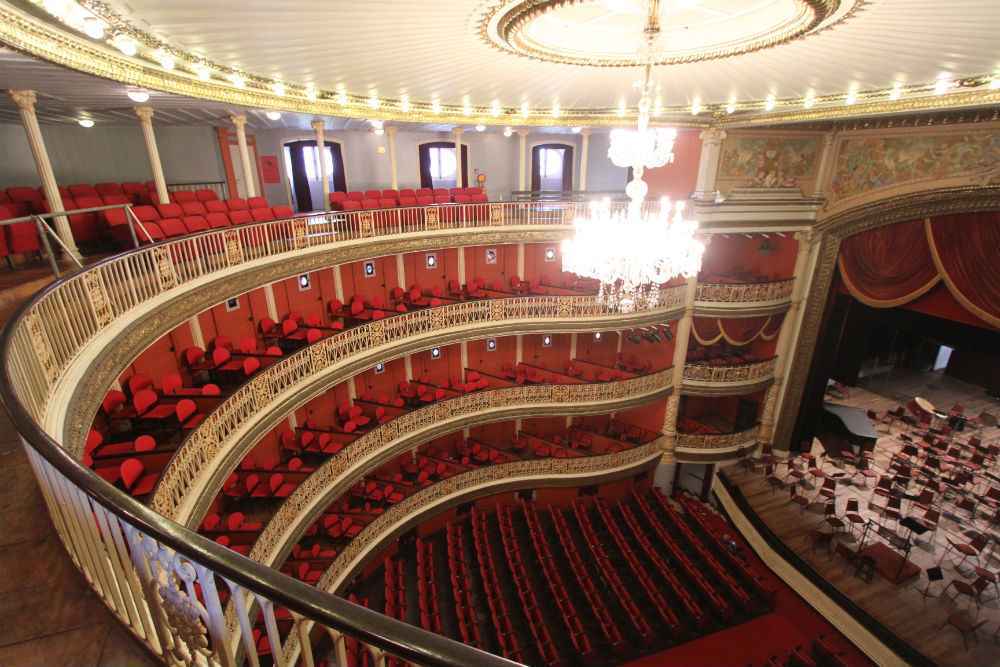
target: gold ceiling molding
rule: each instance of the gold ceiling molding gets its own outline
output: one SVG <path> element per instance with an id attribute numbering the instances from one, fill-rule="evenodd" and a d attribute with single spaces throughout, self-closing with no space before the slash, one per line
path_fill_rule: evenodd
<path id="1" fill-rule="evenodd" d="M 575 5 L 599 4 L 601 0 L 501 0 L 496 2 L 482 14 L 479 26 L 480 38 L 489 45 L 507 53 L 530 58 L 538 61 L 592 67 L 636 67 L 644 65 L 646 61 L 637 53 L 628 56 L 581 54 L 532 37 L 529 33 L 529 26 L 538 19 Z M 864 3 L 856 0 L 794 0 L 796 11 L 794 15 L 786 17 L 762 33 L 753 34 L 692 51 L 673 51 L 667 46 L 658 49 L 651 62 L 656 65 L 676 65 L 737 56 L 784 44 L 849 18 Z M 636 33 L 636 44 L 641 36 Z"/>

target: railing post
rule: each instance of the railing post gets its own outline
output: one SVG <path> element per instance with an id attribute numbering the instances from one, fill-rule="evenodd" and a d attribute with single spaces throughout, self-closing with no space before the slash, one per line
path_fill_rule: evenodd
<path id="1" fill-rule="evenodd" d="M 138 248 L 140 244 L 135 230 L 135 226 L 133 221 L 137 219 L 134 214 L 131 204 L 125 204 L 124 207 L 126 214 L 126 219 L 129 229 L 130 235 L 132 239 L 134 248 Z"/>
<path id="2" fill-rule="evenodd" d="M 51 267 L 56 278 L 60 278 L 60 273 L 57 260 L 54 254 L 44 227 L 44 223 L 39 215 L 34 216 L 37 232 L 43 245 L 46 254 L 49 260 Z"/>

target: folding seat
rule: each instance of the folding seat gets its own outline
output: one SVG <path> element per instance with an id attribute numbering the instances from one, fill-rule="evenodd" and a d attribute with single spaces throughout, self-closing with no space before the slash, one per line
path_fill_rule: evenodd
<path id="1" fill-rule="evenodd" d="M 192 201 L 190 202 L 184 202 L 180 204 L 182 211 L 185 216 L 191 216 L 196 215 L 203 216 L 207 211 L 203 204 L 198 201 Z"/>
<path id="2" fill-rule="evenodd" d="M 347 200 L 347 193 L 340 191 L 329 192 L 329 201 L 332 210 L 342 210 L 342 203 Z"/>
<path id="3" fill-rule="evenodd" d="M 295 215 L 293 211 L 289 206 L 284 205 L 280 205 L 271 208 L 272 213 L 276 219 L 282 219 L 291 218 Z"/>
<path id="4" fill-rule="evenodd" d="M 250 210 L 246 199 L 240 198 L 231 198 L 225 201 L 229 211 L 240 210 Z"/>
<path id="5" fill-rule="evenodd" d="M 424 196 L 428 196 L 433 197 L 433 189 L 429 188 L 420 188 L 414 191 L 414 195 L 418 197 Z"/>
<path id="6" fill-rule="evenodd" d="M 90 184 L 75 184 L 68 186 L 68 189 L 72 198 L 81 197 L 100 197 L 100 193 Z"/>
<path id="7" fill-rule="evenodd" d="M 160 219 L 176 218 L 178 219 L 184 217 L 184 212 L 179 203 L 169 203 L 167 204 L 156 204 L 155 207 Z"/>
<path id="8" fill-rule="evenodd" d="M 180 218 L 166 218 L 159 221 L 159 227 L 167 238 L 174 238 L 183 236 L 189 233 L 187 228 L 184 223 Z"/>
<path id="9" fill-rule="evenodd" d="M 135 204 L 141 204 L 148 200 L 148 190 L 145 184 L 132 182 L 121 183 L 122 193 L 130 199 Z"/>
<path id="10" fill-rule="evenodd" d="M 459 204 L 469 204 L 473 202 L 470 196 L 463 193 L 458 193 L 453 195 L 453 199 L 454 203 Z"/>
<path id="11" fill-rule="evenodd" d="M 362 200 L 347 199 L 342 202 L 341 206 L 343 211 L 346 212 L 357 211 L 362 209 Z"/>
<path id="12" fill-rule="evenodd" d="M 217 201 L 218 199 L 216 192 L 210 189 L 200 189 L 195 191 L 195 196 L 198 201 L 202 202 L 213 201 Z"/>
<path id="13" fill-rule="evenodd" d="M 124 195 L 122 185 L 118 183 L 102 182 L 94 185 L 94 189 L 102 198 L 107 195 Z"/>
<path id="14" fill-rule="evenodd" d="M 418 200 L 415 196 L 411 195 L 405 195 L 401 193 L 397 204 L 401 207 L 413 207 L 418 205 Z"/>
<path id="15" fill-rule="evenodd" d="M 209 212 L 203 217 L 212 229 L 229 227 L 231 223 L 229 218 L 226 213 L 220 212 Z"/>
<path id="16" fill-rule="evenodd" d="M 470 197 L 473 203 L 488 203 L 488 196 L 478 187 L 470 187 L 465 189 L 465 193 Z"/>
<path id="17" fill-rule="evenodd" d="M 380 200 L 376 198 L 365 198 L 361 203 L 361 208 L 365 210 L 374 210 L 380 208 Z"/>
<path id="18" fill-rule="evenodd" d="M 399 190 L 391 189 L 383 189 L 380 194 L 380 198 L 385 198 L 398 199 L 401 193 Z"/>
<path id="19" fill-rule="evenodd" d="M 364 192 L 364 199 L 379 199 L 382 195 L 380 190 L 369 189 Z"/>
<path id="20" fill-rule="evenodd" d="M 397 200 L 394 198 L 387 198 L 383 197 L 378 199 L 379 207 L 383 209 L 394 208 L 397 206 Z"/>
<path id="21" fill-rule="evenodd" d="M 38 188 L 23 186 L 8 187 L 6 192 L 12 203 L 16 205 L 15 210 L 16 215 L 12 216 L 13 217 L 40 212 L 43 196 Z"/>
<path id="22" fill-rule="evenodd" d="M 233 210 L 231 209 L 228 215 L 230 222 L 234 225 L 243 225 L 252 223 L 254 219 L 250 211 L 245 209 L 241 209 Z"/>
<path id="23" fill-rule="evenodd" d="M 347 199 L 356 201 L 360 202 L 366 198 L 366 194 L 361 191 L 351 191 L 347 193 Z"/>
<path id="24" fill-rule="evenodd" d="M 286 498 L 296 489 L 297 485 L 293 483 L 284 481 L 284 475 L 280 473 L 273 473 L 269 479 L 269 486 L 272 496 L 279 498 Z"/>
<path id="25" fill-rule="evenodd" d="M 10 253 L 20 253 L 35 252 L 40 249 L 40 241 L 38 237 L 36 224 L 29 222 L 4 225 L 4 231 L 0 233 L 0 254 L 5 257 Z M 19 217 L 21 215 L 12 209 L 11 205 L 0 205 L 0 220 L 4 220 Z"/>
<path id="26" fill-rule="evenodd" d="M 435 202 L 434 197 L 430 195 L 418 195 L 416 198 L 416 205 L 421 206 L 432 206 Z"/>
<path id="27" fill-rule="evenodd" d="M 130 458 L 123 462 L 120 467 L 120 479 L 125 489 L 134 497 L 142 497 L 147 495 L 152 492 L 158 478 L 158 473 L 151 473 L 145 474 L 145 467 L 141 460 L 134 458 Z"/>
<path id="28" fill-rule="evenodd" d="M 275 217 L 270 208 L 254 208 L 249 211 L 254 222 L 264 222 L 273 221 Z"/>
<path id="29" fill-rule="evenodd" d="M 438 204 L 451 203 L 451 197 L 448 189 L 438 188 L 433 190 L 434 203 Z"/>
<path id="30" fill-rule="evenodd" d="M 172 202 L 179 204 L 187 202 L 193 202 L 198 201 L 194 191 L 179 190 L 170 193 L 170 198 Z"/>
<path id="31" fill-rule="evenodd" d="M 416 190 L 408 188 L 398 190 L 398 197 L 403 197 L 403 196 L 416 198 Z"/>
<path id="32" fill-rule="evenodd" d="M 207 213 L 227 213 L 229 209 L 225 201 L 219 200 L 209 200 L 202 203 Z"/>
<path id="33" fill-rule="evenodd" d="M 252 197 L 247 200 L 248 207 L 251 209 L 264 208 L 269 208 L 269 204 L 264 196 L 258 196 L 256 197 Z"/>
<path id="34" fill-rule="evenodd" d="M 211 227 L 206 218 L 202 215 L 191 215 L 182 218 L 182 222 L 190 234 L 209 230 Z"/>

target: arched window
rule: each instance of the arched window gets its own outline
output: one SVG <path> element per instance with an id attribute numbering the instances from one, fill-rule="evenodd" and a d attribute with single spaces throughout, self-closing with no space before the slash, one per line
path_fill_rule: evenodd
<path id="1" fill-rule="evenodd" d="M 322 200 L 322 174 L 319 151 L 315 140 L 300 140 L 285 144 L 286 169 L 289 175 L 296 210 L 300 212 L 325 209 L 325 204 Z M 340 143 L 326 141 L 323 154 L 331 181 L 330 191 L 346 191 L 346 181 Z"/>
<path id="2" fill-rule="evenodd" d="M 428 188 L 468 187 L 468 146 L 463 144 L 461 148 L 462 158 L 461 165 L 462 185 L 456 185 L 456 173 L 455 146 L 454 142 L 439 141 L 420 144 L 419 149 L 421 187 Z"/>
<path id="3" fill-rule="evenodd" d="M 572 179 L 573 173 L 573 146 L 565 144 L 552 143 L 536 145 L 532 149 L 532 183 L 531 187 L 533 191 L 571 191 L 573 187 Z"/>

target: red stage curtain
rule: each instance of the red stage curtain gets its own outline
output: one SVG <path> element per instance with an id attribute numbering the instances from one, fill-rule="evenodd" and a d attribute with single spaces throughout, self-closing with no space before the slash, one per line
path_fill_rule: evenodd
<path id="1" fill-rule="evenodd" d="M 849 237 L 842 242 L 838 260 L 841 274 L 846 287 L 853 296 L 866 305 L 883 308 L 898 306 L 917 298 L 934 286 L 940 278 L 931 256 L 923 221 L 912 221 L 883 227 Z"/>
<path id="2" fill-rule="evenodd" d="M 727 319 L 695 317 L 693 321 L 692 333 L 697 343 L 703 346 L 713 345 L 723 340 L 732 345 L 739 346 L 747 345 L 760 338 L 771 340 L 778 335 L 784 318 L 784 313 L 773 316 L 746 318 L 731 318 Z"/>
<path id="3" fill-rule="evenodd" d="M 982 212 L 969 214 L 941 216 L 928 221 L 926 225 L 926 236 L 935 267 L 948 289 L 959 303 L 973 314 L 995 327 L 1000 327 L 1000 212 Z"/>

